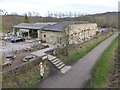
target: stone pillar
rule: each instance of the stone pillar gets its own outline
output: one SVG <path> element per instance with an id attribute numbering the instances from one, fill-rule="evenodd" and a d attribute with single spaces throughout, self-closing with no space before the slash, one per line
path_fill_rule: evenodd
<path id="1" fill-rule="evenodd" d="M 15 35 L 16 33 L 15 32 L 15 28 L 13 28 L 13 30 L 12 34 Z"/>
<path id="2" fill-rule="evenodd" d="M 39 30 L 37 30 L 38 38 L 37 36 L 38 40 L 41 40 L 42 35 L 41 37 L 41 31 Z"/>

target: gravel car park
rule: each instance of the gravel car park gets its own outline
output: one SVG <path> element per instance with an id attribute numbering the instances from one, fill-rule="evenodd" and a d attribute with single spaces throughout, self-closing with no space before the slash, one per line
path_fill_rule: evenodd
<path id="1" fill-rule="evenodd" d="M 6 66 L 3 68 L 3 72 L 4 71 L 14 68 L 14 67 L 19 65 L 25 62 L 27 62 L 31 60 L 33 60 L 37 58 L 37 56 L 31 55 L 32 52 L 40 50 L 46 48 L 45 45 L 41 45 L 40 43 L 36 41 L 32 42 L 25 42 L 27 41 L 23 42 L 15 43 L 11 43 L 10 40 L 8 42 L 7 40 L 3 42 L 4 41 L 0 40 L 0 43 L 2 43 L 2 45 L 0 45 L 0 50 L 2 53 L 2 59 L 8 60 L 7 59 L 11 61 L 4 61 L 7 63 L 3 64 Z M 33 56 L 31 59 L 30 56 Z M 8 63 L 9 65 L 6 64 Z"/>

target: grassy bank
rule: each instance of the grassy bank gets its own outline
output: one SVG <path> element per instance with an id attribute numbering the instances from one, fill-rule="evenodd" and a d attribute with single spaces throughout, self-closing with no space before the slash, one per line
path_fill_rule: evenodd
<path id="1" fill-rule="evenodd" d="M 4 31 L 0 29 L 0 32 L 2 32 Z"/>
<path id="2" fill-rule="evenodd" d="M 101 56 L 98 62 L 93 70 L 93 78 L 90 82 L 87 87 L 92 88 L 104 88 L 108 87 L 109 79 L 109 77 L 113 69 L 115 61 L 114 60 L 114 56 L 116 49 L 118 45 L 118 38 L 116 38 L 112 43 L 104 52 Z"/>
<path id="3" fill-rule="evenodd" d="M 41 79 L 38 65 L 35 65 L 35 66 L 32 64 L 31 64 L 27 67 L 25 67 L 27 68 L 22 70 L 18 72 L 17 72 L 14 74 L 10 74 L 8 78 L 8 76 L 6 77 L 4 76 L 2 83 L 3 84 L 3 88 L 34 88 L 37 84 L 41 82 Z M 46 61 L 43 63 L 45 68 L 45 73 L 44 78 L 47 78 L 49 74 L 49 72 L 48 61 Z"/>
<path id="4" fill-rule="evenodd" d="M 68 51 L 68 56 L 67 57 L 63 55 L 65 51 L 65 50 L 63 47 L 62 49 L 58 51 L 57 56 L 57 57 L 61 58 L 62 57 L 63 62 L 70 65 L 72 64 L 81 58 L 90 51 L 103 41 L 115 33 L 113 32 L 109 32 L 107 33 L 99 36 L 99 37 L 92 39 L 89 41 L 88 41 L 85 43 L 73 46 L 69 46 L 68 49 L 69 53 Z"/>
<path id="5" fill-rule="evenodd" d="M 8 30 L 4 30 L 0 29 L 0 33 L 7 33 Z"/>
<path id="6" fill-rule="evenodd" d="M 5 30 L 0 29 L 0 33 L 1 32 L 5 33 Z"/>

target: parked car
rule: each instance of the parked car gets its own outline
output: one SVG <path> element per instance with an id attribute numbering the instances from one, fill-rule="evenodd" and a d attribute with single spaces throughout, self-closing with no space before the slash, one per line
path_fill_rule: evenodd
<path id="1" fill-rule="evenodd" d="M 13 55 L 9 55 L 5 56 L 6 60 L 14 60 L 15 56 Z"/>
<path id="2" fill-rule="evenodd" d="M 17 36 L 9 35 L 11 36 L 7 36 L 6 35 L 5 40 L 9 40 L 17 38 L 15 37 Z"/>
<path id="3" fill-rule="evenodd" d="M 30 61 L 35 59 L 35 56 L 31 55 L 24 57 L 23 60 L 25 62 Z"/>
<path id="4" fill-rule="evenodd" d="M 13 38 L 15 39 L 11 39 L 12 44 L 13 43 L 18 42 L 22 42 L 26 40 L 23 38 Z"/>

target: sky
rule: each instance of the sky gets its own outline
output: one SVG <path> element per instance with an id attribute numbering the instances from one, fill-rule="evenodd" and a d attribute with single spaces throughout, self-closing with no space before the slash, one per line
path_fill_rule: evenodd
<path id="1" fill-rule="evenodd" d="M 31 11 L 37 12 L 42 16 L 46 15 L 48 11 L 53 12 L 53 13 L 56 12 L 70 12 L 68 11 L 74 12 L 78 12 L 82 14 L 89 14 L 102 13 L 107 12 L 118 11 L 118 4 L 119 0 L 0 0 L 0 9 L 8 11 L 10 13 L 18 12 L 16 13 L 21 14 L 28 12 L 29 11 L 33 12 Z"/>

